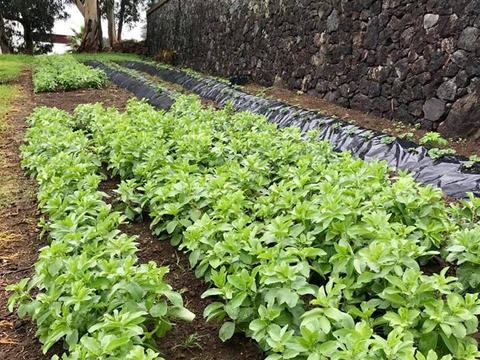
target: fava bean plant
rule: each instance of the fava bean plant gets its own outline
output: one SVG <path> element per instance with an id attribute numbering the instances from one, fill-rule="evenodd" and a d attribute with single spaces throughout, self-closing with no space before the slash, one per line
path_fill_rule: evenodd
<path id="1" fill-rule="evenodd" d="M 106 74 L 101 70 L 91 68 L 77 61 L 73 56 L 67 55 L 36 56 L 34 61 L 33 80 L 34 90 L 36 93 L 41 92 L 66 91 L 87 88 L 101 88 L 106 84 L 107 80 Z"/>
<path id="2" fill-rule="evenodd" d="M 155 349 L 154 338 L 163 336 L 177 319 L 191 321 L 194 315 L 184 307 L 181 295 L 173 290 L 163 279 L 169 269 L 152 263 L 139 264 L 136 254 L 138 250 L 134 237 L 122 234 L 117 227 L 125 221 L 124 215 L 111 209 L 104 201 L 105 194 L 97 189 L 104 177 L 101 172 L 101 160 L 92 142 L 82 130 L 74 130 L 80 126 L 69 114 L 57 109 L 37 108 L 28 119 L 29 127 L 26 136 L 26 144 L 22 147 L 23 165 L 27 172 L 37 180 L 39 186 L 38 199 L 39 206 L 45 216 L 41 223 L 44 233 L 48 235 L 49 245 L 41 249 L 33 277 L 7 287 L 13 293 L 8 302 L 10 312 L 16 308 L 20 317 L 29 316 L 36 322 L 37 334 L 45 353 L 57 342 L 62 342 L 65 352 L 61 359 L 136 359 L 161 359 Z M 56 354 L 51 359 L 60 359 Z"/>
<path id="3" fill-rule="evenodd" d="M 156 111 L 145 103 L 131 100 L 125 113 L 95 105 L 81 105 L 76 109 L 75 120 L 87 126 L 100 157 L 114 174 L 123 179 L 119 192 L 131 220 L 146 210 L 150 214 L 152 231 L 161 239 L 168 240 L 188 254 L 191 267 L 211 285 L 202 296 L 215 298 L 203 313 L 206 319 L 223 321 L 219 336 L 225 342 L 236 332 L 244 332 L 256 341 L 266 353 L 267 360 L 293 359 L 306 360 L 347 359 L 472 360 L 480 357 L 476 339 L 480 310 L 478 269 L 480 262 L 480 201 L 475 198 L 449 205 L 444 202 L 440 189 L 417 184 L 407 173 L 393 175 L 386 163 L 354 159 L 351 154 L 334 152 L 328 143 L 317 141 L 314 131 L 303 136 L 296 127 L 280 130 L 260 116 L 249 113 L 234 113 L 230 106 L 217 110 L 203 108 L 197 98 L 180 96 L 170 112 Z"/>

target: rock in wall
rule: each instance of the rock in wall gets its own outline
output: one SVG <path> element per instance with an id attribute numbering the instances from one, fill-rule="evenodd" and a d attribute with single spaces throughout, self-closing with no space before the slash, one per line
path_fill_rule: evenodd
<path id="1" fill-rule="evenodd" d="M 150 54 L 156 54 L 163 50 L 175 50 L 178 63 L 201 71 L 224 76 L 235 74 L 250 74 L 255 81 L 267 86 L 279 84 L 323 97 L 332 102 L 374 113 L 381 116 L 421 124 L 424 128 L 439 129 L 449 135 L 477 134 L 480 123 L 479 114 L 478 89 L 480 82 L 480 0 L 328 0 L 324 1 L 302 0 L 168 0 L 148 13 L 147 44 Z"/>

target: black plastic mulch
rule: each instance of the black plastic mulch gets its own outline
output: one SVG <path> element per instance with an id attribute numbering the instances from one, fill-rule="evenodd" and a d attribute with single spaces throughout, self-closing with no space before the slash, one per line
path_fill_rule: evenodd
<path id="1" fill-rule="evenodd" d="M 134 94 L 139 99 L 145 99 L 154 107 L 168 110 L 174 103 L 174 101 L 169 93 L 161 91 L 157 88 L 155 88 L 146 82 L 138 79 L 125 72 L 123 72 L 108 66 L 101 62 L 97 61 L 86 61 L 85 64 L 95 68 L 99 68 L 105 72 L 112 82 L 118 86 L 128 90 Z"/>

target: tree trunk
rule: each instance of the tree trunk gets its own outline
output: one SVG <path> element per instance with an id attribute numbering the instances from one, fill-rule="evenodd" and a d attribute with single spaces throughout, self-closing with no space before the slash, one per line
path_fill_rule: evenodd
<path id="1" fill-rule="evenodd" d="M 5 54 L 10 53 L 10 49 L 9 42 L 5 29 L 5 26 L 3 17 L 0 14 L 0 50 L 2 54 Z"/>
<path id="2" fill-rule="evenodd" d="M 117 42 L 117 36 L 115 24 L 115 17 L 114 0 L 107 0 L 106 14 L 107 18 L 108 26 L 108 34 L 110 46 L 112 48 Z"/>
<path id="3" fill-rule="evenodd" d="M 25 51 L 25 53 L 29 54 L 33 54 L 34 48 L 33 38 L 33 34 L 31 26 L 29 22 L 22 22 L 22 24 L 24 31 Z"/>
<path id="4" fill-rule="evenodd" d="M 101 23 L 99 19 L 99 14 L 97 0 L 85 0 L 81 5 L 77 0 L 77 5 L 80 11 L 84 16 L 84 35 L 81 44 L 79 48 L 79 52 L 96 52 L 102 50 L 102 38 Z"/>
<path id="5" fill-rule="evenodd" d="M 117 41 L 120 42 L 122 38 L 122 34 L 123 26 L 125 15 L 125 11 L 127 0 L 121 0 L 120 7 L 118 23 L 118 30 L 117 37 Z"/>

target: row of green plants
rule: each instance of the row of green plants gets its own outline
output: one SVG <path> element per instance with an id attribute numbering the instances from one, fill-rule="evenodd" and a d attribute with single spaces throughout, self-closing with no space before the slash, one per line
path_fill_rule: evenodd
<path id="1" fill-rule="evenodd" d="M 33 72 L 33 83 L 35 92 L 67 91 L 85 88 L 101 88 L 107 83 L 107 75 L 101 70 L 91 68 L 79 62 L 72 55 L 44 55 L 35 57 Z"/>
<path id="2" fill-rule="evenodd" d="M 197 98 L 180 96 L 169 112 L 158 112 L 145 103 L 131 100 L 124 114 L 95 104 L 77 107 L 76 116 L 91 133 L 103 161 L 107 162 L 111 171 L 123 179 L 118 191 L 126 207 L 125 213 L 131 220 L 148 211 L 153 232 L 188 253 L 190 264 L 198 276 L 209 282 L 210 288 L 202 296 L 216 298 L 204 311 L 207 319 L 224 321 L 219 335 L 223 341 L 240 331 L 255 339 L 266 353 L 268 360 L 292 359 L 305 360 L 344 359 L 456 359 L 473 360 L 480 356 L 475 338 L 480 310 L 478 268 L 480 261 L 480 201 L 474 198 L 449 205 L 444 202 L 440 189 L 419 185 L 406 173 L 395 174 L 382 162 L 366 162 L 353 158 L 350 153 L 335 153 L 328 143 L 315 141 L 316 133 L 303 135 L 295 128 L 279 130 L 262 117 L 249 113 L 235 113 L 230 105 L 219 111 L 203 108 Z"/>
<path id="3" fill-rule="evenodd" d="M 138 250 L 135 237 L 121 233 L 117 228 L 127 220 L 121 212 L 115 211 L 104 200 L 105 194 L 98 190 L 100 182 L 106 178 L 101 171 L 101 159 L 90 139 L 81 129 L 76 119 L 64 111 L 50 108 L 37 108 L 27 120 L 30 126 L 26 135 L 26 144 L 22 146 L 23 164 L 26 171 L 38 181 L 38 203 L 45 217 L 40 223 L 44 234 L 48 234 L 49 244 L 41 249 L 33 276 L 8 287 L 13 293 L 8 302 L 10 312 L 16 308 L 20 317 L 29 316 L 35 321 L 39 338 L 45 353 L 56 343 L 63 343 L 64 353 L 61 358 L 74 360 L 120 359 L 141 360 L 161 358 L 155 350 L 155 339 L 164 335 L 176 320 L 192 321 L 194 315 L 184 307 L 182 297 L 165 282 L 164 277 L 168 271 L 168 267 L 157 267 L 154 262 L 139 264 L 136 254 Z M 60 359 L 56 354 L 51 359 Z"/>

